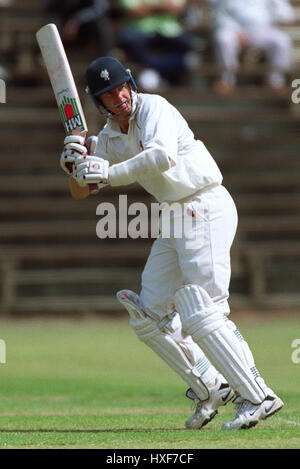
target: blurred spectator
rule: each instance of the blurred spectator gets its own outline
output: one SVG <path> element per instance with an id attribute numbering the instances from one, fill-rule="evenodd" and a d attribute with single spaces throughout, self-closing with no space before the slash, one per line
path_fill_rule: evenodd
<path id="1" fill-rule="evenodd" d="M 264 52 L 269 65 L 269 71 L 267 79 L 268 84 L 275 90 L 280 90 L 285 86 L 285 74 L 290 71 L 292 66 L 292 42 L 289 36 L 278 28 L 277 24 L 291 22 L 294 18 L 293 10 L 287 0 L 207 0 L 211 5 L 214 30 L 214 42 L 216 61 L 221 71 L 220 79 L 215 85 L 215 90 L 225 95 L 231 92 L 236 83 L 236 72 L 238 68 L 239 53 L 246 45 Z"/>
<path id="2" fill-rule="evenodd" d="M 193 37 L 185 31 L 181 23 L 181 18 L 185 11 L 186 0 L 120 0 L 120 5 L 123 9 L 125 17 L 125 27 L 120 31 L 119 45 L 130 59 L 145 68 L 138 78 L 139 85 L 146 90 L 154 90 L 160 87 L 163 81 L 169 84 L 180 84 L 186 81 L 192 58 L 191 54 L 193 47 Z"/>
<path id="3" fill-rule="evenodd" d="M 80 47 L 92 42 L 96 43 L 100 55 L 108 55 L 114 44 L 113 37 L 113 32 L 108 14 L 109 8 L 109 0 L 44 0 L 45 9 L 57 24 L 61 32 L 64 41 L 66 45 L 72 45 Z"/>
<path id="4" fill-rule="evenodd" d="M 200 25 L 201 25 L 203 18 L 203 13 L 202 9 L 203 5 L 205 2 L 205 0 L 187 0 L 186 4 L 185 15 L 184 13 L 183 23 L 189 31 L 190 30 L 198 30 Z"/>

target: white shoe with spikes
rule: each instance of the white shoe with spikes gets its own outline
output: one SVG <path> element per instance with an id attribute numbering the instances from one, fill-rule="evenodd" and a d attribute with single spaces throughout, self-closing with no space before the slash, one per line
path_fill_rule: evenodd
<path id="1" fill-rule="evenodd" d="M 202 402 L 191 389 L 188 389 L 186 396 L 191 399 L 193 399 L 196 406 L 195 412 L 193 416 L 189 418 L 186 422 L 186 429 L 200 429 L 212 420 L 216 416 L 218 412 L 218 408 L 227 404 L 234 396 L 234 392 L 226 382 L 223 382 L 217 377 L 213 387 L 209 389 L 210 395 L 208 399 Z"/>
<path id="2" fill-rule="evenodd" d="M 227 422 L 222 425 L 222 430 L 229 430 L 248 429 L 255 426 L 260 420 L 264 420 L 269 417 L 273 415 L 281 409 L 284 405 L 282 401 L 278 396 L 274 395 L 268 395 L 261 404 L 255 405 L 248 401 L 243 399 L 239 395 L 234 401 L 237 411 L 235 419 Z"/>

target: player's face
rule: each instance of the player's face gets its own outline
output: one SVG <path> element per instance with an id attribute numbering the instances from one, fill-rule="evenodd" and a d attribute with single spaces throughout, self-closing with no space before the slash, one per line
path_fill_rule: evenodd
<path id="1" fill-rule="evenodd" d="M 131 93 L 130 86 L 126 83 L 121 85 L 108 92 L 101 94 L 101 101 L 103 105 L 108 111 L 112 113 L 112 117 L 117 120 L 129 119 L 132 109 Z"/>

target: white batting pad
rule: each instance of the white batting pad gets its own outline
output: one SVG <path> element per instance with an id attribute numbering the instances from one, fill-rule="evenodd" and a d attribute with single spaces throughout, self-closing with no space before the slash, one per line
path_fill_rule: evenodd
<path id="1" fill-rule="evenodd" d="M 137 294 L 130 290 L 122 290 L 116 293 L 116 295 L 119 302 L 125 307 L 129 314 L 131 320 L 135 321 L 141 319 L 141 320 L 145 318 L 145 314 L 141 308 L 140 309 L 139 301 L 139 297 Z"/>
<path id="2" fill-rule="evenodd" d="M 186 285 L 178 290 L 175 295 L 174 300 L 175 306 L 181 317 L 183 328 L 201 348 L 210 361 L 216 368 L 227 380 L 232 389 L 238 391 L 243 398 L 248 400 L 254 404 L 259 404 L 266 396 L 255 379 L 245 357 L 243 348 L 239 339 L 229 327 L 227 327 L 223 314 L 218 312 L 217 307 L 213 304 L 208 295 L 200 286 L 194 285 Z"/>
<path id="3" fill-rule="evenodd" d="M 146 344 L 176 372 L 193 390 L 197 395 L 200 400 L 206 400 L 209 396 L 209 392 L 207 388 L 200 378 L 200 374 L 197 368 L 196 363 L 192 363 L 185 352 L 188 344 L 185 340 L 183 350 L 180 346 L 171 336 L 171 335 L 165 327 L 163 332 L 158 328 L 156 322 L 143 312 L 139 305 L 139 296 L 129 290 L 123 290 L 117 293 L 117 298 L 124 306 L 130 314 L 130 324 L 140 340 Z"/>

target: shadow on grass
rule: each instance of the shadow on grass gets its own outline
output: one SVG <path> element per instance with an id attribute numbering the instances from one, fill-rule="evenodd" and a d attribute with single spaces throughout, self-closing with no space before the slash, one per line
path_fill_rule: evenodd
<path id="1" fill-rule="evenodd" d="M 124 432 L 131 433 L 160 432 L 188 431 L 183 427 L 181 428 L 164 428 L 142 429 L 128 429 L 124 428 L 116 429 L 0 429 L 0 434 L 3 433 L 117 433 Z"/>

